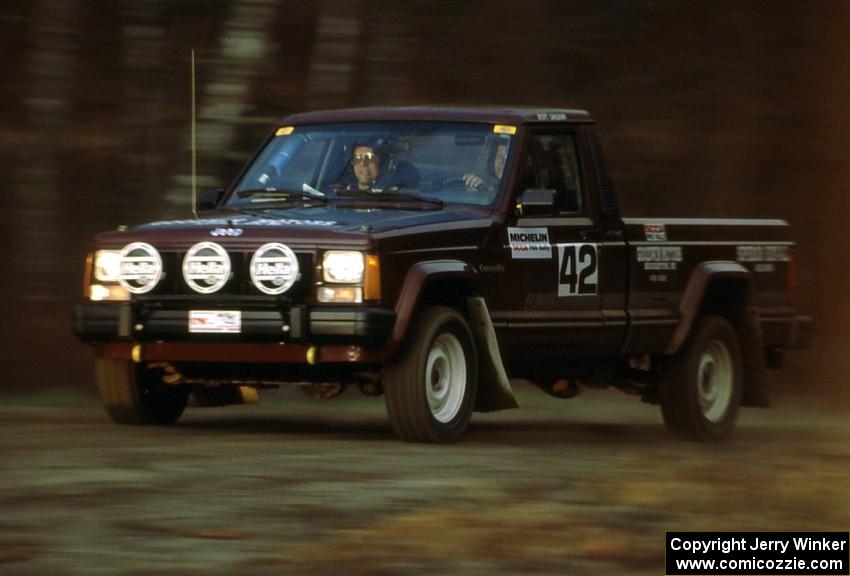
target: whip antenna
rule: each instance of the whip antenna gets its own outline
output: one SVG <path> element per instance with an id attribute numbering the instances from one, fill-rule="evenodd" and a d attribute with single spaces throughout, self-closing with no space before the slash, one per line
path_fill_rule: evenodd
<path id="1" fill-rule="evenodd" d="M 191 175 L 192 197 L 192 213 L 197 220 L 197 153 L 196 130 L 196 90 L 195 67 L 195 52 L 193 48 L 191 51 Z"/>

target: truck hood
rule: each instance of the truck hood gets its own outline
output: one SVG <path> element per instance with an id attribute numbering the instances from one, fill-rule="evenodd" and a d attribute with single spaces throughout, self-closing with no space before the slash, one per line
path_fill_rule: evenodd
<path id="1" fill-rule="evenodd" d="M 295 240 L 367 243 L 374 234 L 426 226 L 430 228 L 458 222 L 486 218 L 491 215 L 491 208 L 464 206 L 447 206 L 435 209 L 404 209 L 394 205 L 390 207 L 362 207 L 338 206 L 330 205 L 316 207 L 244 212 L 219 211 L 208 213 L 198 219 L 158 221 L 137 226 L 123 231 L 102 234 L 97 238 L 98 244 L 111 244 L 139 241 L 153 242 L 167 239 L 169 244 L 217 238 L 247 241 L 273 238 Z"/>

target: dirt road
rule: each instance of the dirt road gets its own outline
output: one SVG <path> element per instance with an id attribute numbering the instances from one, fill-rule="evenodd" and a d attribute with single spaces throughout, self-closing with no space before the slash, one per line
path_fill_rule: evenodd
<path id="1" fill-rule="evenodd" d="M 847 530 L 850 525 L 850 427 L 846 415 L 788 401 L 769 411 L 745 410 L 733 441 L 715 446 L 671 440 L 663 430 L 658 410 L 616 393 L 593 391 L 569 402 L 552 399 L 533 389 L 519 387 L 520 411 L 476 416 L 464 443 L 451 446 L 407 445 L 394 440 L 380 400 L 362 398 L 353 390 L 332 401 L 313 401 L 293 391 L 279 392 L 266 405 L 189 410 L 179 425 L 171 429 L 123 427 L 110 424 L 94 402 L 74 407 L 21 406 L 11 398 L 0 411 L 0 574 L 450 574 L 662 574 L 665 530 Z"/>

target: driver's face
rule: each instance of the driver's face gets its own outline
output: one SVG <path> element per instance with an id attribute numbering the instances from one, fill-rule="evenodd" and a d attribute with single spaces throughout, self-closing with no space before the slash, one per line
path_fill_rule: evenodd
<path id="1" fill-rule="evenodd" d="M 352 163 L 356 179 L 361 187 L 367 187 L 378 178 L 380 171 L 380 159 L 371 146 L 359 146 L 355 148 L 352 159 Z"/>

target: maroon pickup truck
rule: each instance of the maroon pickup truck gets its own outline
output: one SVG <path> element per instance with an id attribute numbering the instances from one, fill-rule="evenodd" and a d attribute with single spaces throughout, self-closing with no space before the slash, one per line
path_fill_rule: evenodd
<path id="1" fill-rule="evenodd" d="M 98 235 L 86 262 L 85 301 L 74 309 L 74 331 L 95 352 L 97 384 L 108 414 L 118 423 L 172 424 L 188 405 L 221 405 L 255 400 L 259 389 L 295 383 L 316 397 L 331 397 L 354 385 L 367 395 L 384 395 L 392 428 L 404 441 L 445 442 L 460 439 L 473 412 L 516 407 L 509 378 L 526 378 L 554 396 L 569 398 L 588 386 L 613 386 L 660 405 L 665 423 L 675 433 L 702 440 L 723 438 L 731 432 L 740 406 L 766 406 L 769 400 L 764 368 L 781 366 L 784 350 L 808 346 L 812 320 L 796 312 L 797 268 L 789 226 L 782 220 L 621 218 L 589 114 L 569 109 L 421 108 L 343 110 L 300 114 L 284 119 L 227 190 L 203 191 L 195 201 L 200 216 L 187 220 L 158 222 Z"/>

